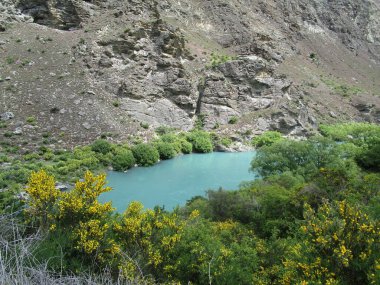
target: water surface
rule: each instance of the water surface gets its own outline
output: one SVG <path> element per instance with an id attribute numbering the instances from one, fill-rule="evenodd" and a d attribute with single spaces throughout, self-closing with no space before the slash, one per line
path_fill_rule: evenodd
<path id="1" fill-rule="evenodd" d="M 166 207 L 165 209 L 171 210 L 178 205 L 185 205 L 186 201 L 195 196 L 200 195 L 204 196 L 206 191 L 210 189 L 217 189 L 221 187 L 225 189 L 232 190 L 237 189 L 241 182 L 255 179 L 255 175 L 249 171 L 250 163 L 256 152 L 227 153 L 216 152 L 207 154 L 193 154 L 180 156 L 170 160 L 160 162 L 154 166 L 145 168 L 141 167 L 131 169 L 126 173 L 112 171 L 108 173 L 107 179 L 113 190 L 104 194 L 100 198 L 101 202 L 112 201 L 118 212 L 123 212 L 131 201 L 139 201 L 143 203 L 145 207 L 152 208 L 157 205 Z"/>

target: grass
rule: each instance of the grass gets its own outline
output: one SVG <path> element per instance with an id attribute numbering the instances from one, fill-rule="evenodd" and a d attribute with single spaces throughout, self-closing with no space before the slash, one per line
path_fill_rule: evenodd
<path id="1" fill-rule="evenodd" d="M 356 86 L 348 85 L 349 84 L 340 83 L 332 79 L 322 77 L 321 79 L 323 83 L 324 83 L 331 89 L 336 93 L 344 97 L 350 97 L 356 95 L 361 92 L 363 91 L 363 90 Z"/>
<path id="2" fill-rule="evenodd" d="M 14 63 L 15 63 L 16 60 L 12 57 L 7 57 L 6 59 L 6 63 L 10 65 Z"/>
<path id="3" fill-rule="evenodd" d="M 234 116 L 230 118 L 228 122 L 230 124 L 236 124 L 238 121 L 238 117 Z"/>
<path id="4" fill-rule="evenodd" d="M 43 242 L 46 237 L 40 230 L 33 234 L 27 234 L 27 230 L 24 225 L 20 224 L 15 213 L 14 214 L 0 215 L 0 223 L 2 226 L 0 233 L 0 284 L 47 285 L 53 284 L 66 285 L 77 285 L 81 284 L 96 285 L 112 285 L 114 284 L 127 285 L 132 283 L 121 278 L 114 278 L 106 268 L 102 274 L 82 273 L 80 275 L 70 274 L 64 274 L 58 270 L 53 273 L 48 268 L 48 264 L 49 260 L 45 262 L 38 261 L 34 256 L 36 250 Z M 56 257 L 61 264 L 63 263 L 63 254 L 61 251 L 61 255 Z"/>
<path id="5" fill-rule="evenodd" d="M 210 66 L 208 67 L 214 68 L 224 63 L 235 59 L 237 57 L 226 55 L 222 55 L 214 53 L 212 53 L 211 55 L 211 59 Z"/>
<path id="6" fill-rule="evenodd" d="M 36 123 L 36 118 L 32 116 L 26 118 L 26 122 L 32 125 L 35 125 Z"/>

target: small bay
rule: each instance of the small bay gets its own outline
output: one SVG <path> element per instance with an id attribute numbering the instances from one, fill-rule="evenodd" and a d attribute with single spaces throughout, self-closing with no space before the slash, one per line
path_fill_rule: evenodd
<path id="1" fill-rule="evenodd" d="M 100 196 L 100 202 L 112 201 L 113 205 L 118 212 L 123 212 L 131 201 L 139 201 L 143 203 L 146 208 L 154 208 L 155 205 L 164 206 L 166 210 L 171 210 L 178 205 L 183 206 L 190 199 L 195 196 L 205 196 L 207 190 L 221 188 L 229 190 L 233 190 L 238 189 L 240 182 L 254 180 L 256 175 L 249 171 L 250 163 L 256 152 L 252 151 L 250 152 L 227 153 L 217 152 L 205 154 L 192 154 L 179 156 L 173 159 L 161 162 L 151 167 L 146 168 L 142 167 L 133 168 L 126 173 L 110 171 L 107 176 L 108 184 L 113 190 Z"/>

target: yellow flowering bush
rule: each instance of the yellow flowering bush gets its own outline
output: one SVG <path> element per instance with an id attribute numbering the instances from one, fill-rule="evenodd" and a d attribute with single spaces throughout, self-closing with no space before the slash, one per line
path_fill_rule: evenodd
<path id="1" fill-rule="evenodd" d="M 58 203 L 59 213 L 59 220 L 66 226 L 76 224 L 80 221 L 94 219 L 103 219 L 114 210 L 110 202 L 102 204 L 97 199 L 102 193 L 110 191 L 111 187 L 105 187 L 106 182 L 106 178 L 104 174 L 95 176 L 90 172 L 88 170 L 85 174 L 83 181 L 79 181 L 75 184 L 75 188 L 69 192 L 63 193 L 61 198 Z"/>
<path id="2" fill-rule="evenodd" d="M 143 205 L 139 202 L 132 202 L 126 210 L 119 222 L 114 224 L 114 230 L 118 237 L 118 241 L 125 252 L 128 256 L 137 256 L 139 260 L 143 260 L 147 261 L 146 266 L 152 267 L 152 270 L 160 270 L 161 266 L 169 256 L 169 253 L 180 240 L 182 231 L 185 224 L 177 215 L 163 212 L 159 209 L 155 210 L 144 210 Z M 125 261 L 129 264 L 129 260 Z"/>
<path id="3" fill-rule="evenodd" d="M 73 248 L 88 257 L 97 259 L 99 261 L 106 261 L 106 257 L 112 261 L 113 257 L 120 253 L 120 248 L 110 236 L 110 219 L 113 209 L 110 202 L 102 204 L 98 200 L 99 195 L 103 193 L 111 190 L 111 188 L 105 186 L 106 182 L 105 174 L 96 176 L 90 172 L 86 172 L 83 181 L 79 181 L 71 191 L 62 193 L 55 188 L 55 182 L 54 177 L 50 176 L 44 171 L 40 171 L 31 175 L 27 189 L 30 198 L 28 212 L 34 217 L 40 219 L 41 225 L 45 226 L 50 225 L 48 228 L 50 232 L 56 231 L 58 226 L 62 231 L 67 231 L 69 240 L 71 239 Z"/>
<path id="4" fill-rule="evenodd" d="M 31 216 L 38 219 L 42 227 L 48 226 L 52 221 L 55 210 L 56 201 L 60 198 L 61 193 L 55 186 L 55 182 L 54 177 L 49 175 L 43 170 L 37 172 L 33 172 L 30 176 L 26 191 L 29 195 L 29 202 L 28 200 L 29 207 L 27 211 Z"/>
<path id="5" fill-rule="evenodd" d="M 380 226 L 378 221 L 374 222 L 369 219 L 368 215 L 350 205 L 345 201 L 330 203 L 325 202 L 317 212 L 307 205 L 305 211 L 305 223 L 301 228 L 301 232 L 304 236 L 300 251 L 284 261 L 284 266 L 288 269 L 287 273 L 290 280 L 297 279 L 297 275 L 311 282 L 310 284 L 341 284 L 349 281 L 358 284 L 374 284 L 380 280 L 375 281 L 376 261 L 379 257 L 380 241 Z"/>

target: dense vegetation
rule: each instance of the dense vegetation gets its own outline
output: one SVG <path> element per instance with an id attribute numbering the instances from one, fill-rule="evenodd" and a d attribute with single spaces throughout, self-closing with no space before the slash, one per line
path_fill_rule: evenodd
<path id="1" fill-rule="evenodd" d="M 47 261 L 48 268 L 55 272 L 90 272 L 100 275 L 107 269 L 112 278 L 132 283 L 205 284 L 380 284 L 380 187 L 379 156 L 380 126 L 366 124 L 345 124 L 321 127 L 322 136 L 298 142 L 279 138 L 277 134 L 265 135 L 253 142 L 261 146 L 250 167 L 261 175 L 261 179 L 242 184 L 239 190 L 232 192 L 221 189 L 207 192 L 207 197 L 194 197 L 186 205 L 171 212 L 158 208 L 146 211 L 140 203 L 132 202 L 123 214 L 115 214 L 110 203 L 101 204 L 96 197 L 110 189 L 105 186 L 105 176 L 87 172 L 71 191 L 61 192 L 56 189 L 54 176 L 59 179 L 75 175 L 86 168 L 96 171 L 109 164 L 125 169 L 139 161 L 138 150 L 154 160 L 169 158 L 181 152 L 198 151 L 212 151 L 212 136 L 199 130 L 189 134 L 162 134 L 159 139 L 148 144 L 138 144 L 134 146 L 115 146 L 103 141 L 76 150 L 72 153 L 53 153 L 47 164 L 37 160 L 42 157 L 49 157 L 47 149 L 26 163 L 13 165 L 1 174 L 1 180 L 11 188 L 10 178 L 16 183 L 27 183 L 26 192 L 30 195 L 18 217 L 26 229 L 24 236 L 28 237 L 39 229 L 46 237 L 32 248 L 34 259 L 42 262 Z M 21 207 L 24 203 L 10 197 L 8 192 L 8 199 L 2 202 L 2 212 Z M 58 155 L 66 160 L 55 161 Z"/>

